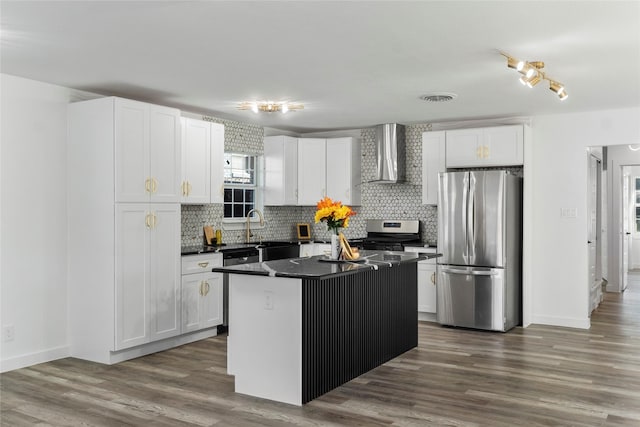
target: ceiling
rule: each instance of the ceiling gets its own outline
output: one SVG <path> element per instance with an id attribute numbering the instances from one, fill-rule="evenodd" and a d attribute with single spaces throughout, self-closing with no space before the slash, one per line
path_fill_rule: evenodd
<path id="1" fill-rule="evenodd" d="M 408 124 L 528 116 L 640 106 L 640 1 L 376 1 L 219 2 L 155 1 L 1 1 L 1 72 L 100 94 L 122 96 L 180 108 L 189 111 L 298 133 L 361 128 L 389 122 Z M 519 84 L 517 71 L 507 68 L 500 49 L 522 60 L 544 60 L 548 76 L 565 84 L 570 98 L 561 102 L 544 81 L 531 89 Z M 305 104 L 304 110 L 285 114 L 239 111 L 238 102 L 254 100 L 291 101 Z M 419 98 L 423 94 L 443 91 L 456 93 L 458 98 L 446 103 L 428 103 Z"/>

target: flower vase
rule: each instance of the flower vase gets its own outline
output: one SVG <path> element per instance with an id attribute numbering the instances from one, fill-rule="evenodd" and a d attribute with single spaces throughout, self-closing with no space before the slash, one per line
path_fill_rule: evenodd
<path id="1" fill-rule="evenodd" d="M 331 252 L 330 256 L 332 260 L 337 260 L 339 259 L 340 251 L 340 244 L 339 237 L 336 229 L 336 232 L 331 234 Z"/>

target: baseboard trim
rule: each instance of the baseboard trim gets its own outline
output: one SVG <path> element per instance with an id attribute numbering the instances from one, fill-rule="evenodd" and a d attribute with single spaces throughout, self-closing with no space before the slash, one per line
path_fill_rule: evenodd
<path id="1" fill-rule="evenodd" d="M 590 318 L 571 318 L 551 316 L 538 316 L 534 315 L 533 318 L 532 324 L 537 324 L 553 326 L 574 328 L 581 329 L 590 329 Z"/>
<path id="2" fill-rule="evenodd" d="M 58 347 L 37 352 L 13 357 L 8 358 L 0 361 L 0 372 L 4 373 L 10 371 L 38 364 L 52 361 L 70 356 L 70 349 L 67 345 Z"/>

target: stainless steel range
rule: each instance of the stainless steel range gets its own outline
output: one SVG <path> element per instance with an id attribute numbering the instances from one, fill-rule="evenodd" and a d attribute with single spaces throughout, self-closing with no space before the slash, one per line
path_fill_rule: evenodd
<path id="1" fill-rule="evenodd" d="M 417 220 L 367 220 L 366 227 L 367 237 L 362 240 L 362 249 L 380 250 L 403 251 L 406 244 L 418 244 L 421 242 L 420 229 L 420 222 Z"/>

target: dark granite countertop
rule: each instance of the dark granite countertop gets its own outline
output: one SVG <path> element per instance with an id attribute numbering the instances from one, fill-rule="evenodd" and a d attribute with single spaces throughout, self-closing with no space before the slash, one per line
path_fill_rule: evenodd
<path id="1" fill-rule="evenodd" d="M 213 272 L 270 276 L 297 278 L 319 278 L 339 274 L 347 274 L 359 271 L 383 268 L 388 268 L 401 263 L 413 262 L 442 256 L 438 254 L 432 254 L 404 252 L 360 250 L 360 260 L 352 261 L 331 262 L 323 255 L 311 257 L 286 259 L 213 268 Z"/>
<path id="2" fill-rule="evenodd" d="M 243 243 L 223 244 L 219 246 L 196 245 L 182 246 L 181 249 L 181 255 L 192 255 L 206 253 L 212 253 L 223 252 L 226 250 L 230 251 L 232 250 L 239 249 L 256 247 L 261 244 L 258 242 L 253 242 L 251 243 Z M 310 243 L 307 241 L 302 241 L 282 240 L 283 243 L 287 243 L 289 244 L 293 243 L 297 244 Z"/>

